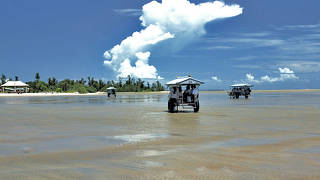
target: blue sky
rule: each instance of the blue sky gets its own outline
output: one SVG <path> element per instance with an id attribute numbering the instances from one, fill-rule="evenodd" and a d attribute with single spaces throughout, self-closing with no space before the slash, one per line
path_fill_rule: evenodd
<path id="1" fill-rule="evenodd" d="M 162 82 L 171 80 L 178 76 L 189 74 L 206 82 L 204 89 L 227 89 L 229 84 L 240 82 L 251 82 L 258 89 L 320 88 L 320 10 L 320 1 L 314 0 L 303 1 L 293 0 L 265 0 L 261 1 L 235 0 L 225 0 L 225 4 L 239 4 L 243 9 L 243 13 L 238 16 L 210 22 L 205 25 L 206 33 L 186 43 L 174 43 L 170 40 L 161 42 L 152 47 L 149 63 L 156 68 L 158 75 L 164 78 Z M 115 79 L 117 74 L 110 68 L 103 65 L 105 59 L 103 55 L 105 51 L 111 49 L 134 32 L 143 29 L 139 16 L 142 6 L 150 2 L 145 0 L 120 0 L 116 1 L 98 0 L 94 1 L 84 0 L 53 1 L 43 0 L 5 0 L 0 2 L 0 71 L 13 79 L 16 74 L 23 81 L 33 80 L 36 72 L 40 73 L 42 81 L 54 75 L 59 80 L 66 78 L 78 79 L 82 77 L 92 76 L 96 78 Z M 194 1 L 190 1 L 197 4 L 208 1 Z M 287 68 L 282 74 L 278 68 Z M 254 79 L 248 79 L 248 75 L 254 76 Z"/>

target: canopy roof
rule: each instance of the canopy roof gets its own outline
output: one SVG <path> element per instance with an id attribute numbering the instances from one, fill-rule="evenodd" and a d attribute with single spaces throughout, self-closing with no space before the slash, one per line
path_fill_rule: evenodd
<path id="1" fill-rule="evenodd" d="M 9 81 L 4 84 L 0 86 L 2 87 L 26 87 L 30 86 L 20 81 Z"/>
<path id="2" fill-rule="evenodd" d="M 109 88 L 106 89 L 108 90 L 113 90 L 117 89 L 113 87 L 109 87 Z"/>
<path id="3" fill-rule="evenodd" d="M 233 84 L 235 85 L 231 85 L 231 87 L 253 87 L 253 85 L 249 84 Z"/>
<path id="4" fill-rule="evenodd" d="M 200 85 L 205 83 L 191 77 L 186 77 L 184 78 L 178 78 L 167 83 L 165 84 L 168 86 L 186 85 Z"/>

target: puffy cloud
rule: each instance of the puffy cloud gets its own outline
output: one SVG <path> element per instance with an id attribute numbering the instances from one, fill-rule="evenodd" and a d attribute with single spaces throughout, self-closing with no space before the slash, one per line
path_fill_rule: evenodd
<path id="1" fill-rule="evenodd" d="M 290 62 L 285 62 L 287 65 L 288 66 L 294 70 L 294 71 L 299 72 L 307 73 L 316 72 L 320 72 L 320 62 L 314 61 L 290 61 L 292 62 L 288 61 Z"/>
<path id="2" fill-rule="evenodd" d="M 259 81 L 254 79 L 256 78 L 251 74 L 246 74 L 247 81 L 257 83 L 259 83 Z"/>
<path id="3" fill-rule="evenodd" d="M 219 82 L 223 81 L 216 76 L 212 76 L 211 79 L 218 82 Z"/>
<path id="4" fill-rule="evenodd" d="M 155 67 L 148 64 L 149 56 L 150 56 L 150 52 L 144 52 L 146 53 L 141 52 L 137 52 L 139 53 L 136 53 L 136 58 L 139 59 L 135 62 L 135 66 L 131 66 L 131 62 L 128 58 L 123 61 L 120 65 L 118 72 L 120 77 L 126 77 L 129 75 L 136 77 L 143 78 L 153 78 L 157 76 L 156 69 Z"/>
<path id="5" fill-rule="evenodd" d="M 114 70 L 118 76 L 123 77 L 130 75 L 140 78 L 158 78 L 157 69 L 148 63 L 151 52 L 151 47 L 161 42 L 169 39 L 173 39 L 180 44 L 187 42 L 195 38 L 205 34 L 205 24 L 214 20 L 236 16 L 242 13 L 242 8 L 238 5 L 226 5 L 220 1 L 209 2 L 198 4 L 191 3 L 187 0 L 162 0 L 162 2 L 152 1 L 144 5 L 142 9 L 142 15 L 140 16 L 141 24 L 144 29 L 138 32 L 135 32 L 120 43 L 104 53 L 104 56 L 107 60 L 103 63 Z"/>
<path id="6" fill-rule="evenodd" d="M 242 13 L 242 8 L 239 7 L 239 5 L 234 5 L 228 6 L 223 3 L 224 2 L 218 1 L 202 3 L 197 5 L 186 0 L 162 0 L 162 4 L 156 1 L 153 1 L 143 6 L 143 14 L 140 18 L 143 26 L 147 26 L 155 24 L 159 25 L 163 28 L 171 32 L 176 33 L 200 33 L 205 34 L 204 25 L 207 23 L 214 20 L 224 18 L 236 16 Z"/>
<path id="7" fill-rule="evenodd" d="M 159 80 L 163 80 L 164 78 L 160 76 L 158 76 L 157 79 Z"/>
<path id="8" fill-rule="evenodd" d="M 255 78 L 252 74 L 246 74 L 246 80 L 253 83 L 258 83 L 269 82 L 271 83 L 276 82 L 280 82 L 284 81 L 289 80 L 299 79 L 300 78 L 296 76 L 293 71 L 288 68 L 278 68 L 280 75 L 279 77 L 271 77 L 267 75 L 261 77 L 260 80 L 256 79 Z"/>

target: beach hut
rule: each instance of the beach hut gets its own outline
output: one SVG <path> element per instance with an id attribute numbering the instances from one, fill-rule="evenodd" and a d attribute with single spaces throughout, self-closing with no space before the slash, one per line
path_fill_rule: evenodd
<path id="1" fill-rule="evenodd" d="M 28 87 L 30 86 L 20 81 L 9 81 L 4 84 L 2 86 L 1 84 L 2 92 L 8 91 L 6 92 L 13 92 L 17 93 L 28 92 Z"/>

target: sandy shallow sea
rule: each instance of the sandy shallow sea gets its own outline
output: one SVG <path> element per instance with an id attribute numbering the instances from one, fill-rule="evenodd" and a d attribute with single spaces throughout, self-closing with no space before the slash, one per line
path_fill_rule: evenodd
<path id="1" fill-rule="evenodd" d="M 248 99 L 231 100 L 223 93 L 201 93 L 200 98 L 200 113 L 194 113 L 187 109 L 171 114 L 167 112 L 167 94 L 120 94 L 117 99 L 107 99 L 104 95 L 94 96 L 19 97 L 0 97 L 0 179 L 28 179 L 32 180 L 45 179 L 200 179 L 320 179 L 320 92 L 258 92 Z"/>

